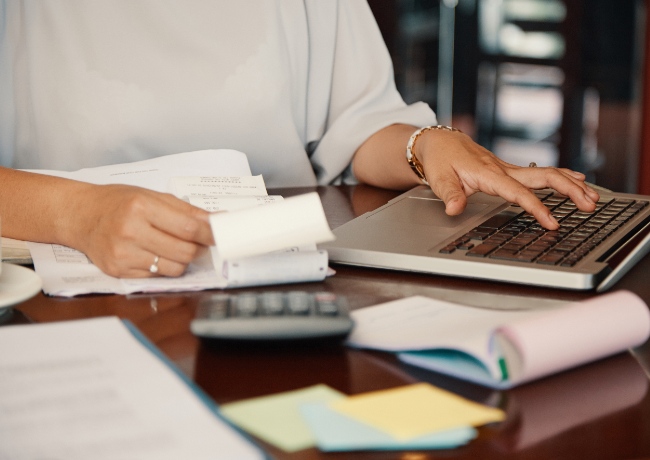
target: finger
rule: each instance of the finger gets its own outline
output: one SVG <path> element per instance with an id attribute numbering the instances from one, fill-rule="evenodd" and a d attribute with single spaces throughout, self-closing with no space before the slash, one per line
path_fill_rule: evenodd
<path id="1" fill-rule="evenodd" d="M 187 265 L 205 252 L 209 248 L 206 246 L 183 240 L 162 231 L 152 226 L 145 234 L 146 236 L 140 243 L 140 247 L 145 250 L 153 253 L 172 261 Z"/>
<path id="2" fill-rule="evenodd" d="M 449 170 L 446 174 L 439 170 L 430 183 L 433 191 L 445 204 L 445 210 L 446 214 L 453 216 L 461 214 L 465 209 L 467 202 L 467 197 L 460 180 L 453 170 Z"/>
<path id="3" fill-rule="evenodd" d="M 124 269 L 124 274 L 120 277 L 129 278 L 140 278 L 163 277 L 177 277 L 183 275 L 187 267 L 187 265 L 155 255 L 146 251 L 142 251 L 140 255 L 130 262 L 135 265 Z"/>
<path id="4" fill-rule="evenodd" d="M 576 171 L 566 168 L 558 168 L 558 170 L 575 178 L 579 180 L 584 181 L 586 178 L 585 174 L 584 174 L 580 172 Z"/>
<path id="5" fill-rule="evenodd" d="M 528 189 L 522 186 L 522 189 L 518 196 L 518 198 L 515 202 L 531 215 L 545 228 L 549 230 L 555 230 L 559 228 L 559 223 L 548 208 L 539 200 L 535 194 Z"/>
<path id="6" fill-rule="evenodd" d="M 524 167 L 508 164 L 504 171 L 508 174 L 520 181 L 531 188 L 541 188 L 549 186 L 546 179 L 549 174 L 555 174 L 562 175 L 576 184 L 582 184 L 586 187 L 584 180 L 585 176 L 581 173 L 566 168 L 544 167 Z"/>
<path id="7" fill-rule="evenodd" d="M 505 174 L 494 175 L 487 179 L 485 184 L 481 187 L 481 191 L 494 196 L 500 196 L 509 202 L 517 204 L 530 214 L 544 227 L 550 230 L 554 230 L 558 228 L 559 224 L 550 211 L 537 197 L 532 191 L 516 179 Z M 528 168 L 532 170 L 537 168 Z"/>
<path id="8" fill-rule="evenodd" d="M 516 168 L 518 169 L 509 171 L 510 175 L 528 187 L 536 189 L 549 187 L 565 195 L 569 196 L 574 203 L 582 210 L 587 211 L 593 211 L 595 208 L 595 203 L 600 198 L 599 194 L 580 179 L 568 173 L 571 170 L 552 168 Z"/>
<path id="9" fill-rule="evenodd" d="M 153 209 L 153 207 L 148 210 L 147 218 L 155 228 L 184 241 L 196 243 L 206 247 L 214 244 L 213 236 L 209 222 L 209 214 L 205 211 L 189 204 L 170 195 L 161 195 L 161 204 L 164 209 Z"/>

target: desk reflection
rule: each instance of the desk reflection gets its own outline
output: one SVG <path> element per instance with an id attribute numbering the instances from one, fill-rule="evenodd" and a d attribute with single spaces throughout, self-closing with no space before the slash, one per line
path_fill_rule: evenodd
<path id="1" fill-rule="evenodd" d="M 631 413 L 625 416 L 639 417 L 639 424 L 627 424 L 638 427 L 641 436 L 647 437 L 642 421 L 643 414 L 634 413 L 635 407 L 647 398 L 649 382 L 641 366 L 629 353 L 625 353 L 548 378 L 513 389 L 503 394 L 504 400 L 503 406 L 507 414 L 506 421 L 494 427 L 494 437 L 492 442 L 498 449 L 508 453 L 523 451 L 559 435 L 616 414 L 621 415 L 629 410 Z"/>
<path id="2" fill-rule="evenodd" d="M 202 340 L 198 349 L 194 380 L 220 404 L 233 401 L 297 389 L 319 384 L 325 384 L 337 390 L 349 395 L 409 384 L 418 381 L 385 359 L 380 359 L 371 353 L 347 348 L 340 344 L 322 345 L 298 342 L 275 346 L 260 344 L 250 345 L 233 343 L 226 344 L 208 340 Z"/>

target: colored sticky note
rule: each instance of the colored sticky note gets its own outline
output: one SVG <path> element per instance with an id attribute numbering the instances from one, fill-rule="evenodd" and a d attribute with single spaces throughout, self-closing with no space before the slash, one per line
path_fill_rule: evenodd
<path id="1" fill-rule="evenodd" d="M 261 397 L 225 404 L 220 407 L 222 415 L 237 426 L 259 438 L 287 452 L 292 452 L 316 446 L 315 440 L 299 411 L 300 405 L 308 403 L 325 403 L 344 398 L 345 395 L 325 385 L 317 385 L 308 388 Z"/>
<path id="2" fill-rule="evenodd" d="M 408 440 L 399 440 L 388 434 L 344 415 L 329 408 L 327 403 L 313 403 L 301 405 L 300 410 L 315 437 L 318 448 L 323 451 L 387 450 L 438 449 L 447 449 L 454 448 L 467 443 L 475 437 L 477 433 L 475 429 L 469 426 L 456 428 L 413 438 Z"/>
<path id="3" fill-rule="evenodd" d="M 502 420 L 506 417 L 503 411 L 473 402 L 454 394 L 425 383 L 421 383 L 402 387 L 357 395 L 331 402 L 329 407 L 345 415 L 383 431 L 400 440 L 409 439 L 439 431 L 466 426 L 479 426 L 484 424 Z"/>

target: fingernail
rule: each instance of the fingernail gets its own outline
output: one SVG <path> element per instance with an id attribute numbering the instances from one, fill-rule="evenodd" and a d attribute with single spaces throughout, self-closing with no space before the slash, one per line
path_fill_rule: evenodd
<path id="1" fill-rule="evenodd" d="M 548 217 L 549 221 L 556 227 L 559 227 L 559 223 L 553 215 L 549 211 Z"/>

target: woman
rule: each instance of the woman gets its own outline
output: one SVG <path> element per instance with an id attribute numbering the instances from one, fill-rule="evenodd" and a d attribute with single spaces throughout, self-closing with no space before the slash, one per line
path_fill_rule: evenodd
<path id="1" fill-rule="evenodd" d="M 107 274 L 122 277 L 147 277 L 153 260 L 158 262 L 158 275 L 177 276 L 213 241 L 205 212 L 170 196 L 128 186 L 96 186 L 16 170 L 38 168 L 70 170 L 205 148 L 234 148 L 247 153 L 253 174 L 262 174 L 268 186 L 298 186 L 358 181 L 385 188 L 407 189 L 426 180 L 453 216 L 464 211 L 466 197 L 479 190 L 520 204 L 550 230 L 559 225 L 529 189 L 551 187 L 568 196 L 583 210 L 593 210 L 599 195 L 584 183 L 584 175 L 561 168 L 522 168 L 504 163 L 461 132 L 437 128 L 418 129 L 436 124 L 435 116 L 426 104 L 405 105 L 395 88 L 390 58 L 365 0 L 276 0 L 260 1 L 158 0 L 118 1 L 58 0 L 43 2 L 2 0 L 0 39 L 0 159 L 5 168 L 0 168 L 0 212 L 5 236 L 35 241 L 58 243 L 81 250 Z"/>

